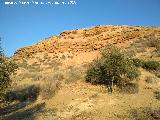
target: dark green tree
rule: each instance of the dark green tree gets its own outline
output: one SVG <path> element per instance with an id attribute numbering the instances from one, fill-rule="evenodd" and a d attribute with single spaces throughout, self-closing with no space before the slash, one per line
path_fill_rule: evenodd
<path id="1" fill-rule="evenodd" d="M 139 72 L 135 65 L 134 64 L 132 59 L 128 56 L 126 52 L 114 46 L 109 44 L 105 48 L 101 50 L 101 57 L 95 60 L 89 65 L 89 69 L 87 71 L 86 77 L 86 81 L 93 83 L 104 84 L 109 84 L 109 86 L 112 90 L 113 84 L 117 84 L 119 86 L 125 83 L 129 82 L 134 79 L 138 77 L 139 73 Z"/>
<path id="2" fill-rule="evenodd" d="M 6 89 L 10 86 L 11 82 L 10 76 L 13 74 L 17 67 L 17 66 L 12 58 L 6 57 L 3 50 L 1 46 L 1 44 L 0 45 L 0 95 L 6 91 Z M 1 43 L 1 39 L 0 38 L 0 43 Z"/>

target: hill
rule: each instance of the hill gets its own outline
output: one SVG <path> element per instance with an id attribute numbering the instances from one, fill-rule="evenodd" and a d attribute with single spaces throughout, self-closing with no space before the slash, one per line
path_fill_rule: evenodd
<path id="1" fill-rule="evenodd" d="M 160 69 L 156 70 L 148 70 L 141 67 L 137 68 L 141 71 L 141 74 L 138 81 L 134 81 L 139 87 L 128 86 L 121 92 L 116 86 L 113 94 L 108 94 L 105 86 L 101 85 L 94 85 L 85 82 L 85 76 L 88 64 L 96 58 L 100 56 L 99 53 L 100 49 L 104 48 L 108 44 L 113 44 L 118 47 L 126 50 L 130 56 L 146 61 L 149 60 L 160 61 L 160 27 L 129 26 L 126 25 L 122 26 L 105 25 L 101 26 L 65 31 L 57 35 L 46 38 L 32 45 L 21 48 L 16 51 L 13 56 L 16 60 L 19 67 L 15 75 L 12 76 L 13 82 L 12 87 L 12 91 L 19 94 L 15 98 L 16 100 L 11 103 L 9 107 L 2 110 L 3 115 L 0 115 L 6 119 L 29 119 L 42 120 L 46 119 L 57 120 L 129 120 L 135 119 L 140 120 L 156 120 L 160 119 L 160 88 Z M 34 101 L 30 101 L 30 93 L 32 93 L 36 96 Z"/>

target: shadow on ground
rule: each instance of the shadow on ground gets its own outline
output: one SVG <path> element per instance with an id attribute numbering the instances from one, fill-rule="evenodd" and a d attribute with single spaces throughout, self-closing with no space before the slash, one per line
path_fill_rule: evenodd
<path id="1" fill-rule="evenodd" d="M 35 86 L 32 85 L 22 89 L 20 89 L 13 91 L 8 92 L 4 95 L 5 97 L 4 101 L 0 103 L 0 119 L 7 120 L 23 120 L 25 119 L 34 120 L 35 116 L 35 114 L 44 110 L 45 104 L 46 103 L 41 103 L 37 104 L 35 103 L 37 98 L 39 94 L 39 88 Z M 2 107 L 1 104 L 2 104 L 6 105 Z"/>
<path id="2" fill-rule="evenodd" d="M 154 107 L 154 109 L 149 107 L 145 107 L 143 108 L 142 106 L 141 108 L 133 109 L 132 108 L 129 112 L 133 119 L 136 120 L 160 120 L 160 108 L 155 109 Z"/>
<path id="3" fill-rule="evenodd" d="M 0 114 L 1 118 L 3 118 L 5 120 L 23 120 L 25 119 L 34 120 L 35 116 L 35 114 L 39 113 L 39 112 L 43 111 L 44 107 L 45 107 L 45 103 L 40 103 L 33 106 L 33 105 L 30 107 L 26 109 L 24 108 L 26 107 L 32 103 L 33 102 L 25 102 L 21 103 L 17 103 L 12 105 L 10 105 L 2 109 L 0 109 Z"/>

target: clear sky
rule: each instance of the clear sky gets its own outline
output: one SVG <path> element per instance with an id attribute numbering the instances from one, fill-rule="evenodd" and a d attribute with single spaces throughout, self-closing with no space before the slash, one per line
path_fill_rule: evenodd
<path id="1" fill-rule="evenodd" d="M 5 51 L 6 55 L 12 55 L 16 49 L 36 42 L 44 38 L 57 34 L 66 30 L 93 26 L 98 25 L 105 25 L 109 24 L 116 25 L 129 25 L 152 26 L 160 26 L 160 0 L 74 0 L 78 3 L 75 5 L 19 5 L 21 4 L 15 5 L 5 5 L 3 1 L 17 1 L 15 0 L 0 0 L 0 36 L 2 40 L 2 46 Z M 41 0 L 43 1 L 60 1 L 58 0 Z M 66 2 L 69 0 L 62 0 Z M 34 0 L 39 2 L 40 0 Z M 30 1 L 28 0 L 22 0 L 25 1 Z"/>

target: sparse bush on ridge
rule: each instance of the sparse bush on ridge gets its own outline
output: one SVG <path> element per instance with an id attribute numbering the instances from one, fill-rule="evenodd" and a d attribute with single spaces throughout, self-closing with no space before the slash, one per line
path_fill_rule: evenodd
<path id="1" fill-rule="evenodd" d="M 86 81 L 93 83 L 104 84 L 109 84 L 109 82 L 112 82 L 112 86 L 115 82 L 118 86 L 120 86 L 124 83 L 127 83 L 136 78 L 139 76 L 139 72 L 135 65 L 134 64 L 131 58 L 125 52 L 118 48 L 112 45 L 107 45 L 101 52 L 102 57 L 100 58 L 98 58 L 91 63 L 88 70 L 87 69 L 86 77 Z"/>

